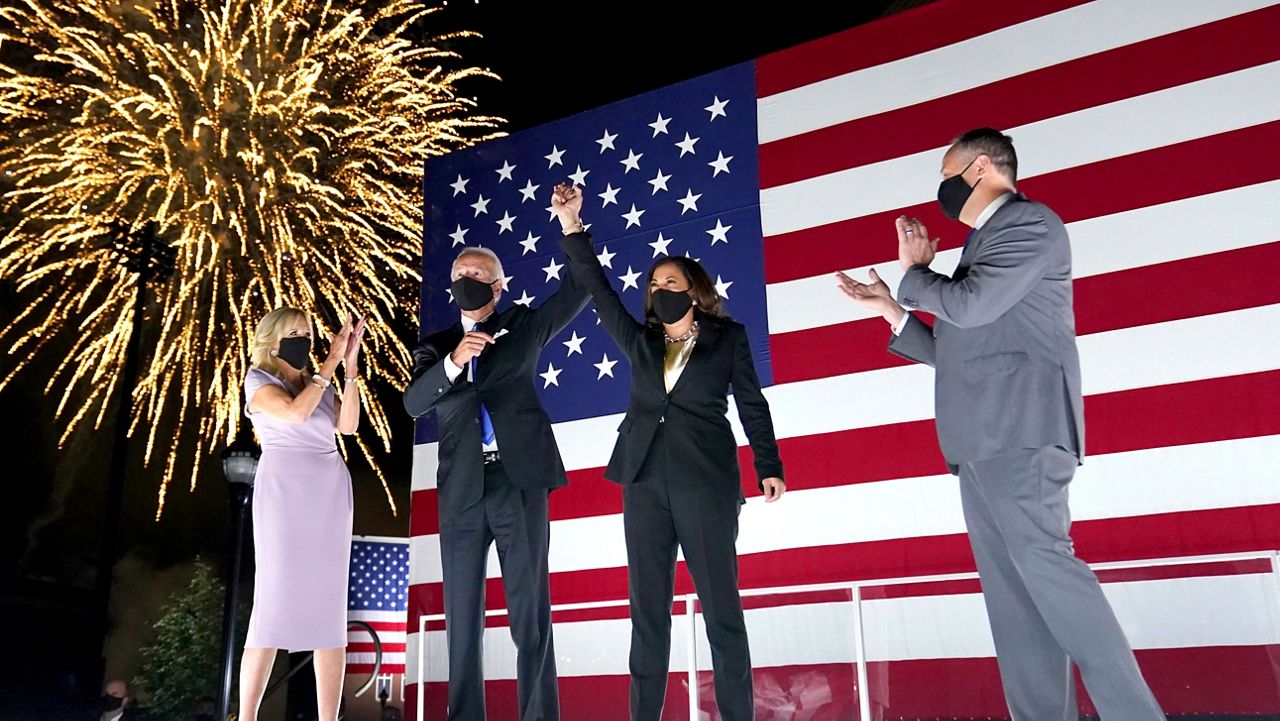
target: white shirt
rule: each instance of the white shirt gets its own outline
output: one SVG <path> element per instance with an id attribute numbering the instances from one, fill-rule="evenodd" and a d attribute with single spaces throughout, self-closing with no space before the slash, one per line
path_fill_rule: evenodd
<path id="1" fill-rule="evenodd" d="M 980 213 L 975 222 L 973 228 L 975 231 L 979 229 L 1004 205 L 1014 197 L 1014 193 L 1006 191 L 988 204 Z M 892 327 L 894 335 L 899 335 L 904 327 L 910 314 L 909 312 L 904 312 L 904 314 L 898 323 L 894 324 Z"/>
<path id="2" fill-rule="evenodd" d="M 450 353 L 445 355 L 443 362 L 445 367 L 446 375 L 451 384 L 465 371 L 453 361 Z M 478 321 L 465 316 L 461 316 L 463 328 L 468 331 L 473 330 L 480 324 L 492 317 L 492 313 Z M 498 451 L 497 439 L 495 434 L 494 442 L 482 445 L 482 452 Z M 471 364 L 469 363 L 467 369 L 468 380 L 474 382 L 474 378 L 471 369 Z"/>
<path id="3" fill-rule="evenodd" d="M 988 204 L 979 215 L 973 226 L 975 230 L 982 228 L 989 219 L 1004 205 L 1012 199 L 1014 195 L 1012 192 L 1007 191 Z"/>

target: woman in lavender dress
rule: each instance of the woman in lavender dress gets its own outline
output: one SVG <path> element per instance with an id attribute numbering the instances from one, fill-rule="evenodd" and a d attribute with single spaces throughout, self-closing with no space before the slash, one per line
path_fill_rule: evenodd
<path id="1" fill-rule="evenodd" d="M 253 515 L 256 569 L 254 601 L 241 668 L 239 721 L 254 721 L 277 651 L 313 650 L 320 720 L 336 720 L 344 673 L 347 593 L 352 522 L 352 493 L 350 476 L 336 445 L 334 431 L 352 435 L 357 429 L 360 413 L 358 356 L 365 323 L 348 321 L 333 339 L 328 357 L 316 372 L 311 369 L 311 323 L 305 313 L 289 307 L 270 312 L 257 326 L 251 348 L 251 365 L 244 382 L 246 409 L 263 447 L 255 480 Z M 334 372 L 343 363 L 345 380 L 341 397 L 334 391 Z"/>

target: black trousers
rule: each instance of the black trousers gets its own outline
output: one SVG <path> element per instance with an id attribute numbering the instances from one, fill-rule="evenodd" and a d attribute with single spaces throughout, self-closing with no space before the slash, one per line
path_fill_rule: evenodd
<path id="1" fill-rule="evenodd" d="M 671 635 L 671 614 L 678 543 L 683 552 L 701 604 L 711 650 L 716 700 L 723 721 L 748 721 L 754 718 L 752 673 L 747 636 L 737 582 L 736 540 L 738 525 L 739 499 L 679 473 L 678 459 L 667 462 L 660 433 L 637 482 L 624 486 L 623 495 L 632 635 L 630 653 L 630 718 L 634 721 L 657 721 L 661 718 L 668 678 Z"/>
<path id="2" fill-rule="evenodd" d="M 513 485 L 500 462 L 486 465 L 483 497 L 455 517 L 441 523 L 440 535 L 449 666 L 448 719 L 462 721 L 484 721 L 485 715 L 483 649 L 486 566 L 489 544 L 496 541 L 504 583 L 512 638 L 517 648 L 517 690 L 520 721 L 559 721 L 559 702 L 551 620 L 548 572 L 548 490 L 523 490 Z"/>

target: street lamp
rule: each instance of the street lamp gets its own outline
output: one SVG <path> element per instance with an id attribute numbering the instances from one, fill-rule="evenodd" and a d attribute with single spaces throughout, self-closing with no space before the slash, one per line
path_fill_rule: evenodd
<path id="1" fill-rule="evenodd" d="M 236 610 L 243 549 L 245 519 L 250 500 L 259 457 L 261 452 L 247 428 L 247 423 L 242 423 L 236 438 L 221 454 L 222 467 L 228 483 L 230 506 L 233 517 L 233 534 L 231 538 L 230 571 L 225 597 L 222 636 L 223 662 L 218 721 L 226 721 L 229 715 L 234 654 Z"/>

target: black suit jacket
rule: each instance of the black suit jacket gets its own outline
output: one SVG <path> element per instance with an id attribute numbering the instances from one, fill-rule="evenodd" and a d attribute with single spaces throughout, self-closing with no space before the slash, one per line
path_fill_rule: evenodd
<path id="1" fill-rule="evenodd" d="M 535 309 L 515 305 L 488 318 L 480 328 L 496 338 L 477 359 L 474 382 L 467 379 L 467 369 L 451 384 L 442 360 L 453 351 L 465 333 L 460 322 L 427 337 L 414 348 L 414 377 L 403 398 L 406 411 L 416 417 L 435 409 L 441 436 L 439 445 L 438 494 L 441 520 L 451 518 L 481 497 L 484 480 L 480 402 L 488 409 L 504 465 L 513 483 L 525 489 L 552 488 L 567 485 L 567 479 L 548 416 L 538 400 L 533 382 L 541 349 L 585 307 L 589 294 L 575 278 L 567 274 L 556 293 Z"/>
<path id="2" fill-rule="evenodd" d="M 671 461 L 690 482 L 706 483 L 742 498 L 736 439 L 727 418 L 727 397 L 731 386 L 741 421 L 754 454 L 757 479 L 783 476 L 768 404 L 761 391 L 744 325 L 730 319 L 699 315 L 700 330 L 692 355 L 671 393 L 666 390 L 664 376 L 665 343 L 662 330 L 634 320 L 606 278 L 586 232 L 563 237 L 561 244 L 569 257 L 571 271 L 592 295 L 601 323 L 630 361 L 632 372 L 631 399 L 604 477 L 621 484 L 634 483 L 649 453 L 660 423 L 664 424 L 665 446 Z"/>

